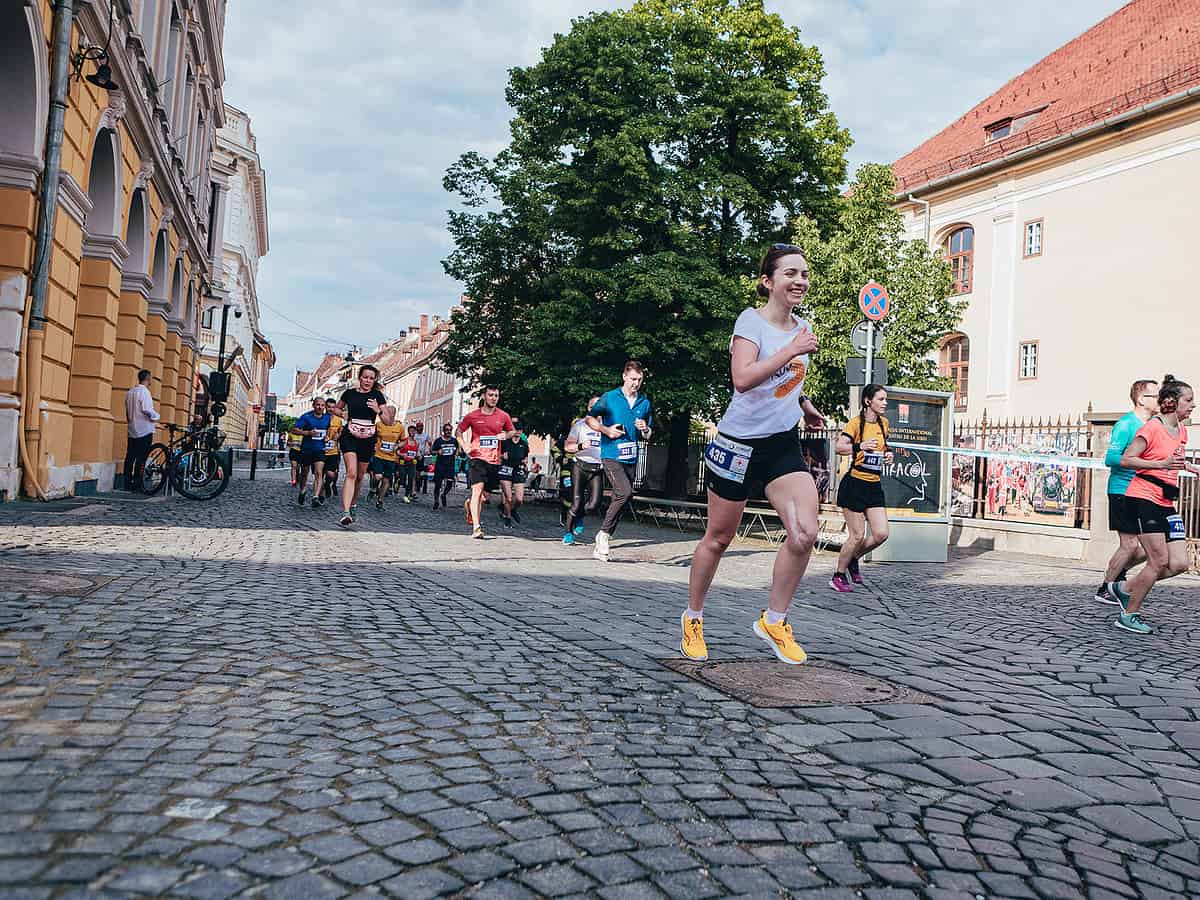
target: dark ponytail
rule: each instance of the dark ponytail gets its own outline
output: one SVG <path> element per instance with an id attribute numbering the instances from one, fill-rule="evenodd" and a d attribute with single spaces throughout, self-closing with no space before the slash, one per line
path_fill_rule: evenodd
<path id="1" fill-rule="evenodd" d="M 1161 382 L 1158 396 L 1160 413 L 1171 413 L 1175 412 L 1179 398 L 1185 390 L 1191 390 L 1190 385 L 1178 380 L 1171 374 L 1166 374 Z"/>

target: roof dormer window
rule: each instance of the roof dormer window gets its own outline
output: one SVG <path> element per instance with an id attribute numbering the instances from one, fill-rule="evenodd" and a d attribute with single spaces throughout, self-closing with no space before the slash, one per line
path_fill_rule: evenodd
<path id="1" fill-rule="evenodd" d="M 1046 107 L 1044 106 L 1024 113 L 1017 117 L 1008 117 L 997 121 L 985 126 L 986 139 L 988 143 L 1010 136 L 1026 129 L 1029 125 Z"/>

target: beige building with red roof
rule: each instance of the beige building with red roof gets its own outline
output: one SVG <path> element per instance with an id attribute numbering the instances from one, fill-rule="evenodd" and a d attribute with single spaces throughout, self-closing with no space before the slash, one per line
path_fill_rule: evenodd
<path id="1" fill-rule="evenodd" d="M 970 302 L 959 331 L 945 338 L 938 363 L 958 386 L 957 409 L 971 418 L 1054 415 L 1125 408 L 1131 380 L 1170 373 L 1200 385 L 1200 325 L 1192 288 L 1200 271 L 1195 247 L 1200 228 L 1200 0 L 1134 0 L 1014 79 L 892 165 L 898 178 L 898 201 L 911 238 L 925 237 L 945 252 L 953 269 L 956 291 Z"/>

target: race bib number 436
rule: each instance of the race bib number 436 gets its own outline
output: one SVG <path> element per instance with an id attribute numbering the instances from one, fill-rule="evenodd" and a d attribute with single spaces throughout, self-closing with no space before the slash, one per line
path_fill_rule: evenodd
<path id="1" fill-rule="evenodd" d="M 705 452 L 705 466 L 716 475 L 739 484 L 744 482 L 753 448 L 718 435 L 707 446 Z"/>

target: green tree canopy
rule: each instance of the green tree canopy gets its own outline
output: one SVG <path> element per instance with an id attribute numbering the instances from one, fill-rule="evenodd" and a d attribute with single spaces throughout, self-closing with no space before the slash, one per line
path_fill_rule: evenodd
<path id="1" fill-rule="evenodd" d="M 466 207 L 450 213 L 449 228 L 457 246 L 444 262 L 447 273 L 465 283 L 468 298 L 441 353 L 441 363 L 456 374 L 500 385 L 504 404 L 535 430 L 558 434 L 591 395 L 615 385 L 624 359 L 637 356 L 646 363 L 657 418 L 669 421 L 673 457 L 685 446 L 691 414 L 717 416 L 729 396 L 728 343 L 732 322 L 746 303 L 742 281 L 768 243 L 785 238 L 798 217 L 820 230 L 834 224 L 849 138 L 830 111 L 820 83 L 824 73 L 820 54 L 758 0 L 641 0 L 626 11 L 596 13 L 574 21 L 532 67 L 512 69 L 506 97 L 514 110 L 510 145 L 491 160 L 468 152 L 448 170 L 444 184 Z"/>
<path id="2" fill-rule="evenodd" d="M 931 357 L 941 337 L 956 328 L 967 302 L 953 298 L 951 273 L 941 254 L 921 240 L 904 241 L 902 217 L 894 206 L 895 176 L 889 165 L 870 164 L 860 167 L 849 190 L 841 200 L 835 229 L 825 238 L 819 221 L 800 216 L 795 223 L 794 241 L 804 249 L 810 265 L 811 284 L 805 306 L 821 346 L 812 358 L 804 390 L 827 415 L 846 408 L 848 397 L 844 361 L 853 354 L 849 333 L 862 316 L 858 303 L 858 292 L 867 281 L 874 280 L 887 287 L 892 307 L 884 323 L 882 355 L 888 362 L 890 383 L 909 387 L 950 389 L 948 381 L 939 377 Z"/>

